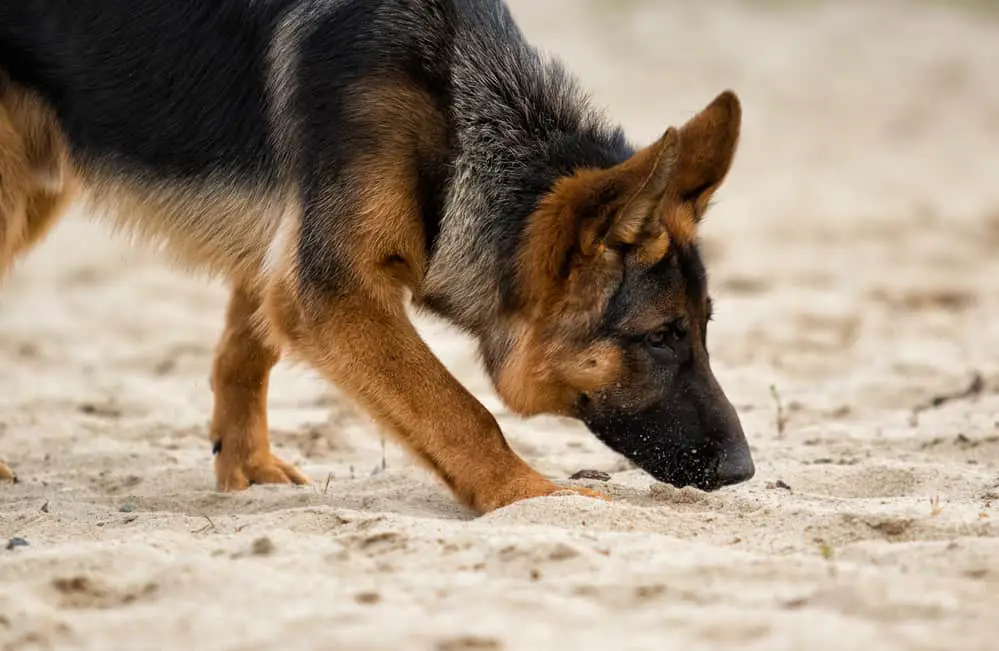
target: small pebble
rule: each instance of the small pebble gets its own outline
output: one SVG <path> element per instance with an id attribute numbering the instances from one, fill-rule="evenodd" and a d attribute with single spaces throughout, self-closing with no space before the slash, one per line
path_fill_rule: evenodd
<path id="1" fill-rule="evenodd" d="M 23 538 L 17 537 L 13 537 L 9 539 L 6 548 L 8 550 L 13 550 L 18 547 L 24 547 L 29 546 L 29 542 Z"/>
<path id="2" fill-rule="evenodd" d="M 267 537 L 262 537 L 254 540 L 252 547 L 252 554 L 259 556 L 267 556 L 273 553 L 276 549 L 275 545 L 271 539 Z"/>
<path id="3" fill-rule="evenodd" d="M 381 595 L 376 592 L 364 592 L 357 594 L 355 598 L 358 603 L 365 605 L 373 605 L 379 603 L 382 599 Z"/>
<path id="4" fill-rule="evenodd" d="M 570 476 L 570 480 L 593 480 L 605 482 L 610 481 L 611 475 L 603 471 L 588 469 L 583 469 Z"/>

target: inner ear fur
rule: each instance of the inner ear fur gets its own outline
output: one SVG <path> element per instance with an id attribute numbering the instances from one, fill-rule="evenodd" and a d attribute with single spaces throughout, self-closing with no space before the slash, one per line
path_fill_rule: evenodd
<path id="1" fill-rule="evenodd" d="M 572 201 L 573 192 L 567 190 L 570 182 L 553 193 L 557 201 L 569 199 L 567 206 L 582 217 L 578 232 L 578 245 L 584 257 L 602 256 L 642 247 L 654 240 L 660 241 L 664 253 L 667 242 L 662 221 L 655 218 L 655 209 L 669 189 L 671 172 L 677 162 L 679 135 L 675 128 L 670 128 L 654 143 L 640 150 L 623 162 L 607 170 L 589 170 L 571 177 L 585 191 L 576 195 L 578 201 Z"/>
<path id="2" fill-rule="evenodd" d="M 596 225 L 598 229 L 602 226 L 602 232 L 598 232 L 598 242 L 604 246 L 617 249 L 623 246 L 634 247 L 665 235 L 661 222 L 654 217 L 655 209 L 668 189 L 671 175 L 677 163 L 679 138 L 677 130 L 671 127 L 653 144 L 639 151 L 629 159 L 608 171 L 613 183 L 621 185 L 620 204 L 609 206 L 614 210 L 608 215 L 605 223 Z"/>
<path id="3" fill-rule="evenodd" d="M 662 236 L 665 232 L 660 220 L 653 219 L 655 207 L 669 189 L 670 170 L 676 163 L 679 133 L 672 127 L 658 141 L 638 151 L 626 160 L 608 169 L 582 169 L 557 181 L 552 189 L 539 203 L 528 223 L 520 266 L 521 273 L 527 275 L 528 285 L 554 283 L 566 275 L 571 258 L 579 256 L 588 261 L 616 256 L 622 250 Z"/>

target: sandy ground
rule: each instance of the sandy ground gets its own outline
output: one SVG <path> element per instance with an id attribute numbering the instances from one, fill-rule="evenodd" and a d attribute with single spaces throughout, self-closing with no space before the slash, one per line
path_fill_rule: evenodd
<path id="1" fill-rule="evenodd" d="M 931 3 L 737 4 L 658 0 L 517 0 L 512 4 L 532 39 L 561 55 L 638 140 L 686 119 L 726 86 L 739 91 L 746 110 L 740 158 L 704 230 L 718 312 L 709 339 L 718 376 L 742 415 L 759 467 L 755 481 L 710 495 L 658 485 L 605 449 L 579 425 L 554 419 L 518 420 L 502 408 L 481 372 L 468 341 L 438 322 L 420 321 L 420 328 L 453 371 L 493 409 L 516 448 L 544 472 L 561 479 L 584 467 L 610 471 L 610 505 L 573 496 L 533 500 L 475 520 L 389 442 L 384 449 L 371 423 L 304 369 L 279 366 L 270 400 L 274 445 L 316 480 L 308 488 L 255 488 L 238 496 L 214 493 L 206 428 L 210 405 L 207 373 L 224 306 L 224 290 L 206 279 L 188 278 L 74 215 L 16 272 L 0 293 L 0 450 L 24 481 L 0 487 L 0 542 L 17 536 L 29 544 L 0 552 L 0 649 L 660 649 L 995 649 L 999 629 L 999 364 L 999 18 L 980 2 L 950 10 Z M 980 373 L 978 392 L 914 415 L 914 407 L 969 387 Z"/>

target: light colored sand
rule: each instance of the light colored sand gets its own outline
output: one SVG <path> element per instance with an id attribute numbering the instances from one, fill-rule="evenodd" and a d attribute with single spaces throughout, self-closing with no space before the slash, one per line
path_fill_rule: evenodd
<path id="1" fill-rule="evenodd" d="M 551 419 L 520 422 L 498 405 L 465 340 L 436 322 L 420 326 L 450 367 L 494 410 L 515 446 L 541 470 L 559 478 L 585 467 L 612 471 L 611 504 L 570 497 L 531 501 L 472 521 L 435 482 L 388 445 L 385 473 L 379 440 L 370 423 L 303 369 L 278 367 L 270 410 L 277 449 L 316 478 L 315 488 L 255 489 L 235 496 L 214 493 L 206 429 L 210 400 L 206 375 L 225 300 L 221 287 L 168 270 L 158 258 L 110 238 L 104 230 L 71 218 L 20 268 L 0 293 L 0 451 L 25 481 L 0 488 L 0 539 L 22 536 L 31 546 L 0 552 L 0 649 L 770 649 L 995 649 L 999 628 L 999 90 L 999 22 L 993 14 L 946 12 L 927 3 L 809 4 L 809 9 L 749 9 L 724 3 L 519 0 L 513 4 L 531 38 L 560 54 L 639 140 L 681 122 L 726 86 L 740 91 L 746 111 L 741 155 L 705 229 L 718 314 L 709 337 L 717 373 L 741 413 L 759 465 L 756 481 L 711 495 L 653 486 L 576 425 Z M 911 406 L 967 385 L 977 369 L 987 382 L 983 395 L 910 418 Z M 777 433 L 772 383 L 785 404 L 786 429 Z M 793 490 L 767 487 L 780 479 Z"/>

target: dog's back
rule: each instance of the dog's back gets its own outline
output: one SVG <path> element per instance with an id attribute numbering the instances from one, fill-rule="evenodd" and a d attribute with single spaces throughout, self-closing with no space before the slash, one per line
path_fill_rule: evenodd
<path id="1" fill-rule="evenodd" d="M 269 40 L 287 3 L 222 0 L 204 3 L 195 0 L 71 2 L 52 0 L 25 0 L 0 7 L 0 65 L 20 94 L 31 94 L 39 107 L 52 113 L 72 159 L 72 176 L 79 179 L 91 213 L 110 217 L 114 223 L 171 245 L 170 249 L 185 263 L 231 273 L 247 273 L 265 246 L 283 209 L 282 199 L 276 195 L 275 161 L 270 141 L 265 87 Z"/>
<path id="2" fill-rule="evenodd" d="M 10 77 L 9 91 L 32 97 L 64 140 L 90 212 L 164 244 L 184 263 L 248 279 L 259 272 L 280 225 L 319 189 L 309 187 L 311 173 L 322 163 L 329 176 L 371 147 L 378 134 L 357 128 L 359 101 L 349 102 L 350 88 L 363 84 L 445 89 L 450 75 L 447 39 L 451 1 L 359 0 L 79 0 L 25 0 L 0 6 L 0 70 Z M 9 164 L 15 148 L 13 136 L 7 136 L 6 155 Z M 16 192 L 8 174 L 5 193 Z M 434 108 L 443 110 L 445 97 Z"/>
<path id="3" fill-rule="evenodd" d="M 14 81 L 33 89 L 53 107 L 76 155 L 89 163 L 116 164 L 128 169 L 141 167 L 179 178 L 201 177 L 222 168 L 246 175 L 264 175 L 272 164 L 268 133 L 265 88 L 269 42 L 286 4 L 296 1 L 201 0 L 104 0 L 100 1 L 22 0 L 3 4 L 0 10 L 0 63 Z"/>

